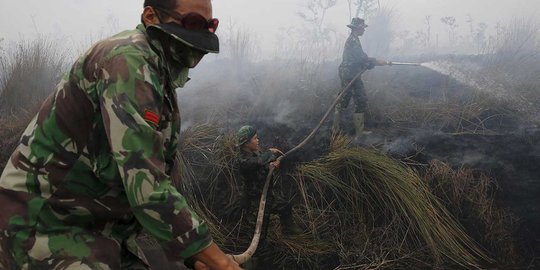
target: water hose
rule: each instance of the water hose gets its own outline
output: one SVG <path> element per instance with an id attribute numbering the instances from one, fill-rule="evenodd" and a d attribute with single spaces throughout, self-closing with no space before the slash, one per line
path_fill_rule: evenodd
<path id="1" fill-rule="evenodd" d="M 248 261 L 254 254 L 258 246 L 260 240 L 265 210 L 267 195 L 275 167 L 271 166 L 265 182 L 260 201 L 259 206 L 255 231 L 253 238 L 247 250 L 241 254 L 235 255 L 228 255 L 239 264 L 242 264 Z M 291 154 L 303 147 L 310 141 L 328 117 L 337 104 L 354 83 L 361 75 L 364 71 L 361 71 L 352 79 L 346 87 L 342 89 L 340 93 L 328 109 L 318 124 L 304 140 L 281 156 L 277 158 L 277 161 L 281 161 Z"/>

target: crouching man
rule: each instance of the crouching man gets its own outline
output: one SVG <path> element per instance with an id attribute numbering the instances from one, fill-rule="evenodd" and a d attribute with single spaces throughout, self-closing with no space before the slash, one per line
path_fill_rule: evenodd
<path id="1" fill-rule="evenodd" d="M 249 211 L 248 213 L 257 211 L 262 192 L 270 167 L 279 168 L 281 162 L 276 158 L 284 154 L 279 149 L 273 148 L 263 151 L 260 150 L 258 134 L 256 130 L 251 126 L 243 126 L 238 130 L 237 137 L 240 150 L 239 159 L 239 170 L 244 186 L 242 199 L 243 208 Z M 300 234 L 302 231 L 294 221 L 292 211 L 292 198 L 285 196 L 283 190 L 279 188 L 275 188 L 271 185 L 268 192 L 267 199 L 267 205 L 268 209 L 265 213 L 264 224 L 262 229 L 261 242 L 263 242 L 267 233 L 270 214 L 277 214 L 279 217 L 283 233 L 288 234 Z"/>

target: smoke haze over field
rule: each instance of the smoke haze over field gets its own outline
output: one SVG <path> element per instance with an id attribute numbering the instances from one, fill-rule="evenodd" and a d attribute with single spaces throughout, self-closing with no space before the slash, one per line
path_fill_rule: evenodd
<path id="1" fill-rule="evenodd" d="M 6 46 L 10 41 L 17 42 L 23 39 L 30 39 L 40 34 L 61 39 L 66 46 L 71 47 L 78 53 L 94 41 L 124 29 L 131 29 L 138 23 L 143 1 L 123 0 L 108 1 L 104 0 L 53 0 L 49 1 L 29 0 L 22 1 L 4 0 L 0 5 L 4 13 L 0 18 L 0 38 L 6 38 L 0 45 Z M 412 36 L 426 27 L 426 16 L 431 16 L 432 30 L 442 44 L 448 42 L 447 29 L 441 22 L 442 17 L 450 16 L 455 17 L 458 33 L 466 33 L 481 23 L 488 24 L 487 33 L 494 33 L 497 22 L 504 23 L 515 17 L 533 17 L 540 6 L 540 2 L 535 0 L 521 0 L 517 1 L 505 0 L 455 0 L 451 1 L 443 0 L 380 0 L 380 5 L 393 10 L 394 22 L 393 28 L 396 33 L 406 31 Z M 292 29 L 300 30 L 305 21 L 297 13 L 302 12 L 309 15 L 306 6 L 309 0 L 276 0 L 270 1 L 254 0 L 213 0 L 215 17 L 220 18 L 221 23 L 219 33 L 223 37 L 234 28 L 249 32 L 260 47 L 259 53 L 268 56 L 274 55 L 275 49 L 289 34 L 283 34 Z M 350 20 L 348 1 L 337 0 L 335 6 L 327 11 L 324 21 L 324 27 L 342 37 L 347 35 L 346 25 Z"/>
<path id="2" fill-rule="evenodd" d="M 467 217 L 465 225 L 471 226 L 473 234 L 490 243 L 494 256 L 512 260 L 518 252 L 530 269 L 540 269 L 540 241 L 538 201 L 540 194 L 540 76 L 540 7 L 539 0 L 213 0 L 214 16 L 219 18 L 220 55 L 209 54 L 189 75 L 192 80 L 177 92 L 184 139 L 181 149 L 185 156 L 194 155 L 193 167 L 186 167 L 182 173 L 190 178 L 216 181 L 208 190 L 220 189 L 221 173 L 228 167 L 219 165 L 227 159 L 225 151 L 234 151 L 232 136 L 240 126 L 248 124 L 258 128 L 262 146 L 290 149 L 308 135 L 336 99 L 341 87 L 338 71 L 351 17 L 350 3 L 371 3 L 361 14 L 369 26 L 361 44 L 368 56 L 393 61 L 394 65 L 378 66 L 362 74 L 369 105 L 365 114 L 365 128 L 373 132 L 358 141 L 401 160 L 420 172 L 432 168 L 431 161 L 442 161 L 455 168 L 472 168 L 475 176 L 484 172 L 498 182 L 496 203 L 515 212 L 524 226 L 515 226 L 520 250 L 514 253 L 513 239 L 489 224 L 478 226 Z M 15 148 L 20 134 L 46 96 L 56 89 L 62 75 L 91 44 L 123 30 L 133 29 L 139 22 L 144 0 L 1 0 L 0 35 L 0 142 L 0 172 Z M 374 254 L 383 253 L 381 268 L 396 269 L 386 262 L 405 260 L 404 269 L 413 269 L 408 260 L 423 264 L 416 256 L 430 250 L 423 248 L 402 256 L 402 252 L 408 252 L 409 227 L 399 231 L 378 226 L 379 220 L 342 230 L 351 219 L 337 226 L 316 230 L 322 234 L 340 233 L 330 241 L 344 254 L 353 260 L 371 260 Z M 284 162 L 284 170 L 318 158 L 357 135 L 355 103 L 351 102 L 341 115 L 341 130 L 346 136 L 331 144 L 333 118 L 331 114 L 307 146 Z M 478 196 L 463 189 L 460 174 L 451 173 L 449 191 L 459 190 L 474 199 Z M 408 234 L 388 251 L 382 248 L 395 239 L 386 237 L 395 231 Z M 325 224 L 335 222 L 325 208 L 317 219 Z M 371 226 L 376 227 L 374 242 L 359 232 Z M 314 252 L 324 243 L 317 238 L 313 245 L 296 244 Z M 497 213 L 490 203 L 487 210 L 474 217 Z M 495 224 L 503 227 L 506 217 L 494 216 Z M 296 264 L 302 257 L 293 252 L 289 259 Z M 478 186 L 481 192 L 492 193 L 491 186 Z M 209 162 L 217 161 L 219 166 L 201 163 L 202 157 Z M 101 93 L 103 83 L 89 90 Z M 462 205 L 483 206 L 475 200 Z M 414 62 L 414 65 L 396 65 L 395 62 Z M 355 212 L 336 208 L 338 214 Z M 212 194 L 202 186 L 203 195 Z M 324 198 L 332 206 L 336 200 Z M 525 269 L 511 266 L 499 269 Z M 294 213 L 312 212 L 309 208 Z M 367 215 L 359 214 L 355 218 L 364 219 Z M 205 123 L 216 125 L 209 130 Z M 441 190 L 447 187 L 434 182 Z M 385 221 L 395 223 L 392 216 Z M 367 256 L 356 251 L 369 252 Z"/>

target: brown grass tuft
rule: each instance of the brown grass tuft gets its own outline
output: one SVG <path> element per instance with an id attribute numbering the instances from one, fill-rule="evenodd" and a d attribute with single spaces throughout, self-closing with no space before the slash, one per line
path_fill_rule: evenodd
<path id="1" fill-rule="evenodd" d="M 469 231 L 478 233 L 477 238 L 480 239 L 500 262 L 509 264 L 514 263 L 519 259 L 519 254 L 517 251 L 512 234 L 512 228 L 515 225 L 516 219 L 504 210 L 497 207 L 494 202 L 494 191 L 497 187 L 495 182 L 489 177 L 484 174 L 476 175 L 472 169 L 465 168 L 453 169 L 447 164 L 440 161 L 432 161 L 429 169 L 425 175 L 424 178 L 430 186 L 433 191 L 456 217 L 462 220 L 469 221 L 465 224 Z"/>

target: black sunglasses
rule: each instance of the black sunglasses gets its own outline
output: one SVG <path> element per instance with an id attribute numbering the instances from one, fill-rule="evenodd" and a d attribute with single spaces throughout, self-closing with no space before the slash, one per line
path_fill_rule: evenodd
<path id="1" fill-rule="evenodd" d="M 200 14 L 193 12 L 188 13 L 183 15 L 179 13 L 160 8 L 155 8 L 158 10 L 177 20 L 182 27 L 188 30 L 206 30 L 212 33 L 215 33 L 219 24 L 219 19 L 215 18 L 208 20 Z"/>

